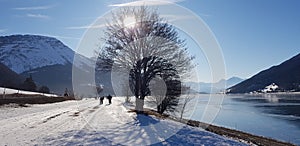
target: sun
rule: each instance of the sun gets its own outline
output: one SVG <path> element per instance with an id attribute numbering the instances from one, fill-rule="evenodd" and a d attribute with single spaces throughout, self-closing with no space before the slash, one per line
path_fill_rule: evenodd
<path id="1" fill-rule="evenodd" d="M 125 26 L 126 27 L 131 28 L 135 26 L 136 24 L 136 20 L 133 16 L 129 16 L 125 18 L 124 18 L 123 22 Z"/>

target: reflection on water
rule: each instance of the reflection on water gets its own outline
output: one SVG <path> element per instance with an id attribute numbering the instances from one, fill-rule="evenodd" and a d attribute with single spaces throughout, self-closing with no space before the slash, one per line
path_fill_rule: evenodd
<path id="1" fill-rule="evenodd" d="M 294 95 L 290 94 L 286 95 L 282 94 L 281 95 L 269 94 L 264 95 L 229 95 L 225 96 L 225 97 L 218 115 L 215 119 L 213 123 L 214 124 L 236 129 L 263 136 L 270 137 L 281 140 L 294 143 L 300 145 L 300 95 Z M 208 100 L 209 100 L 209 95 L 199 95 L 197 109 L 194 113 L 192 119 L 201 120 L 202 115 Z M 217 97 L 222 95 L 215 95 L 211 97 Z"/>

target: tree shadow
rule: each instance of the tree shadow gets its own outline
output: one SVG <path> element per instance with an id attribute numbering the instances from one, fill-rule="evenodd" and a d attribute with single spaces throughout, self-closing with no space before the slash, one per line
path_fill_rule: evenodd
<path id="1" fill-rule="evenodd" d="M 43 139 L 41 144 L 44 145 L 62 145 L 66 146 L 83 145 L 103 145 L 107 146 L 108 145 L 113 145 L 120 146 L 121 144 L 114 143 L 114 142 L 104 137 L 102 132 L 90 131 L 82 130 L 78 131 L 76 130 L 72 130 L 61 134 L 55 137 L 51 137 L 45 138 Z"/>
<path id="2" fill-rule="evenodd" d="M 38 142 L 44 145 L 103 145 L 150 145 L 154 143 L 160 142 L 161 140 L 171 136 L 174 133 L 173 128 L 175 127 L 169 127 L 163 122 L 162 124 L 160 120 L 153 117 L 142 114 L 138 114 L 133 117 L 131 121 L 127 121 L 115 127 L 110 126 L 111 123 L 103 123 L 101 127 L 96 127 L 93 129 L 84 129 L 77 131 L 78 130 L 67 131 L 62 133 L 58 135 L 51 135 L 48 137 L 43 139 Z M 172 133 L 166 136 L 166 132 L 162 131 L 168 131 Z M 121 120 L 117 122 L 122 122 Z"/>
<path id="3" fill-rule="evenodd" d="M 134 116 L 132 121 L 122 123 L 117 127 L 111 127 L 104 125 L 103 127 L 99 127 L 99 129 L 83 129 L 78 131 L 74 130 L 65 132 L 60 135 L 43 139 L 41 145 L 65 145 L 69 146 L 78 145 L 106 145 L 104 146 L 113 145 L 152 145 L 156 146 L 165 145 L 234 145 L 241 146 L 245 144 L 243 144 L 203 130 L 199 128 L 192 127 L 182 124 L 167 120 L 156 119 L 155 117 L 150 116 L 142 114 L 138 114 Z"/>
<path id="4" fill-rule="evenodd" d="M 170 146 L 175 145 L 179 146 L 194 145 L 215 145 L 240 146 L 246 146 L 246 144 L 240 143 L 223 137 L 219 135 L 202 130 L 201 129 L 187 126 L 184 126 L 176 133 L 172 136 L 166 139 L 166 140 L 159 143 L 153 144 L 150 146 L 157 146 L 166 145 Z"/>
<path id="5" fill-rule="evenodd" d="M 137 114 L 136 119 L 136 124 L 138 124 L 140 126 L 148 126 L 152 124 L 156 124 L 160 121 L 156 119 L 155 119 L 150 116 L 143 114 Z"/>

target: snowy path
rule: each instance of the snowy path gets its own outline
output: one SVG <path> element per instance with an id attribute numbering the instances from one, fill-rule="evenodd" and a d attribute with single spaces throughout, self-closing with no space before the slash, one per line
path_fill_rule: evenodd
<path id="1" fill-rule="evenodd" d="M 167 120 L 161 120 L 151 117 L 140 115 L 137 116 L 133 113 L 128 113 L 121 100 L 114 98 L 112 105 L 103 105 L 99 106 L 99 101 L 92 99 L 77 101 L 68 101 L 59 103 L 39 105 L 33 105 L 29 107 L 22 108 L 0 107 L 0 145 L 149 145 L 153 144 L 158 145 L 244 145 L 242 144 L 197 128 L 189 127 L 182 124 Z"/>

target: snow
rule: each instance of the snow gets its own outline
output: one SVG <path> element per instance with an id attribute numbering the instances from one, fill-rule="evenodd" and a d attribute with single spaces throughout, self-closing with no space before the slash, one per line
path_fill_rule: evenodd
<path id="1" fill-rule="evenodd" d="M 48 94 L 37 92 L 26 91 L 14 89 L 0 87 L 0 95 L 3 94 L 13 94 L 15 93 L 29 95 L 41 95 L 51 97 L 57 97 L 57 95 L 53 94 Z"/>
<path id="2" fill-rule="evenodd" d="M 65 64 L 73 62 L 73 55 L 74 55 L 73 51 L 56 39 L 48 37 L 32 35 L 16 35 L 9 38 L 11 38 L 9 42 L 5 42 L 0 48 L 0 52 L 1 56 L 0 55 L 1 62 L 17 73 L 21 73 L 32 69 L 49 65 L 61 64 Z"/>
<path id="3" fill-rule="evenodd" d="M 165 119 L 158 119 L 151 116 L 139 115 L 127 112 L 129 106 L 124 106 L 123 102 L 123 98 L 114 97 L 111 105 L 107 105 L 107 100 L 105 100 L 103 105 L 99 105 L 99 100 L 91 99 L 85 99 L 77 101 L 67 101 L 58 103 L 38 105 L 33 105 L 26 107 L 15 108 L 4 106 L 0 107 L 0 126 L 1 124 L 0 134 L 1 140 L 0 145 L 148 145 L 152 144 L 157 145 L 246 145 L 212 133 L 199 128 L 191 127 L 180 123 Z"/>
<path id="4" fill-rule="evenodd" d="M 72 64 L 75 52 L 60 41 L 54 38 L 50 37 L 34 35 L 14 35 L 10 36 L 6 36 L 0 37 L 0 61 L 12 70 L 19 74 L 34 69 L 41 67 L 53 65 L 61 65 Z M 76 66 L 80 68 L 84 64 L 90 67 L 90 60 L 82 56 L 76 61 L 75 67 Z"/>
<path id="5" fill-rule="evenodd" d="M 92 67 L 93 69 L 95 65 L 95 61 L 92 61 L 92 60 L 85 57 L 84 56 L 77 53 L 74 55 L 74 57 L 73 64 L 77 67 L 82 69 L 85 70 L 90 70 L 88 69 L 90 68 L 86 69 L 86 67 Z"/>

